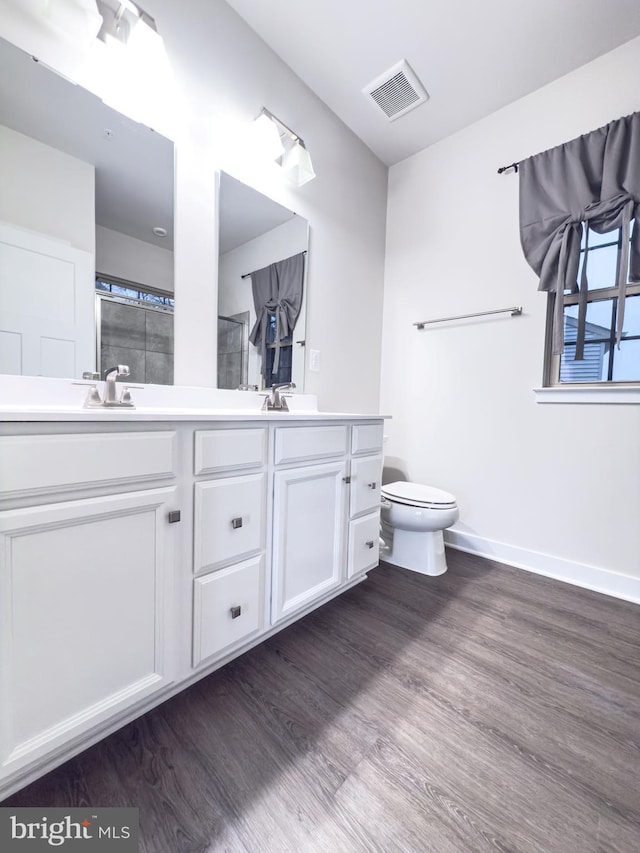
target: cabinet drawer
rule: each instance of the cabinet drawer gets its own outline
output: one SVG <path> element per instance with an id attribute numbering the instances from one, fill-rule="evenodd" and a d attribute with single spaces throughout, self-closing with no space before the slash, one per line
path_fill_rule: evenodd
<path id="1" fill-rule="evenodd" d="M 201 662 L 228 649 L 258 633 L 263 626 L 264 557 L 261 556 L 196 579 L 194 583 L 194 610 L 193 665 L 197 666 Z"/>
<path id="2" fill-rule="evenodd" d="M 0 470 L 2 474 L 2 491 L 6 496 L 36 494 L 118 483 L 133 482 L 175 476 L 176 462 L 176 432 L 138 432 L 9 436 L 0 438 Z"/>
<path id="3" fill-rule="evenodd" d="M 194 572 L 198 572 L 241 559 L 265 548 L 265 475 L 261 473 L 197 483 L 195 489 Z"/>
<path id="4" fill-rule="evenodd" d="M 378 455 L 351 461 L 350 517 L 354 517 L 369 511 L 380 508 L 381 491 L 382 455 Z"/>
<path id="5" fill-rule="evenodd" d="M 376 567 L 379 561 L 379 510 L 371 514 L 350 522 L 349 527 L 348 562 L 348 578 Z"/>
<path id="6" fill-rule="evenodd" d="M 265 464 L 266 458 L 266 438 L 267 432 L 265 428 L 253 428 L 249 429 L 224 429 L 195 431 L 195 448 L 194 471 L 195 475 L 211 473 L 236 468 L 254 467 Z"/>
<path id="7" fill-rule="evenodd" d="M 382 450 L 383 446 L 383 434 L 384 426 L 382 422 L 375 424 L 370 424 L 354 425 L 352 431 L 351 452 L 354 454 L 371 453 Z"/>
<path id="8" fill-rule="evenodd" d="M 332 426 L 299 427 L 289 428 L 277 428 L 275 432 L 275 463 L 280 464 L 302 460 L 312 460 L 345 454 L 347 447 L 347 425 Z"/>

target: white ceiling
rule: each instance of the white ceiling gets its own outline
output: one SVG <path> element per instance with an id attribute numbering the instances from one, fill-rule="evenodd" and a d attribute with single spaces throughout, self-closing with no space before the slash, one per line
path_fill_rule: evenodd
<path id="1" fill-rule="evenodd" d="M 311 89 L 357 134 L 384 163 L 391 165 L 579 67 L 640 34 L 640 0 L 428 0 L 240 0 L 226 0 Z M 392 122 L 362 95 L 361 88 L 402 59 L 406 59 L 431 95 L 426 103 Z M 295 129 L 308 140 L 304 127 Z"/>

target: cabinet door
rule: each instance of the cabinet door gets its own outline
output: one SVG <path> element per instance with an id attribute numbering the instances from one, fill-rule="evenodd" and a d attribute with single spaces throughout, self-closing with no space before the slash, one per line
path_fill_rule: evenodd
<path id="1" fill-rule="evenodd" d="M 375 568 L 379 561 L 380 514 L 379 510 L 349 523 L 348 564 L 348 578 Z"/>
<path id="2" fill-rule="evenodd" d="M 342 461 L 277 472 L 274 476 L 274 531 L 273 556 L 272 623 L 290 615 L 339 586 L 343 578 L 344 552 L 344 525 L 347 486 L 344 481 L 346 474 L 346 462 Z"/>
<path id="3" fill-rule="evenodd" d="M 266 502 L 265 475 L 261 473 L 197 483 L 195 489 L 194 573 L 228 564 L 265 549 L 265 506 Z"/>
<path id="4" fill-rule="evenodd" d="M 353 517 L 379 508 L 381 500 L 381 487 L 382 457 L 381 455 L 352 460 L 351 475 L 350 508 L 350 516 Z"/>
<path id="5" fill-rule="evenodd" d="M 173 525 L 168 525 L 166 514 L 173 506 L 174 488 L 165 488 L 0 512 L 0 694 L 3 698 L 0 719 L 0 776 L 9 777 L 99 725 L 166 686 L 172 677 L 168 611 L 172 601 Z"/>

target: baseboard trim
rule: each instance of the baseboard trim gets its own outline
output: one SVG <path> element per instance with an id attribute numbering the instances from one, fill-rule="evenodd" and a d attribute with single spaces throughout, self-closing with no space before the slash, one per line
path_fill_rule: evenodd
<path id="1" fill-rule="evenodd" d="M 499 562 L 617 598 L 635 603 L 640 603 L 640 579 L 601 568 L 579 563 L 488 539 L 453 529 L 444 530 L 445 544 L 449 547 Z"/>

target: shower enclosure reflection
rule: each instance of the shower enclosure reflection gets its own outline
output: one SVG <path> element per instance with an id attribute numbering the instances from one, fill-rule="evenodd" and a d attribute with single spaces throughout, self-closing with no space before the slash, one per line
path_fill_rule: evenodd
<path id="1" fill-rule="evenodd" d="M 248 385 L 249 327 L 249 312 L 247 311 L 232 317 L 218 316 L 218 388 L 233 389 Z"/>

